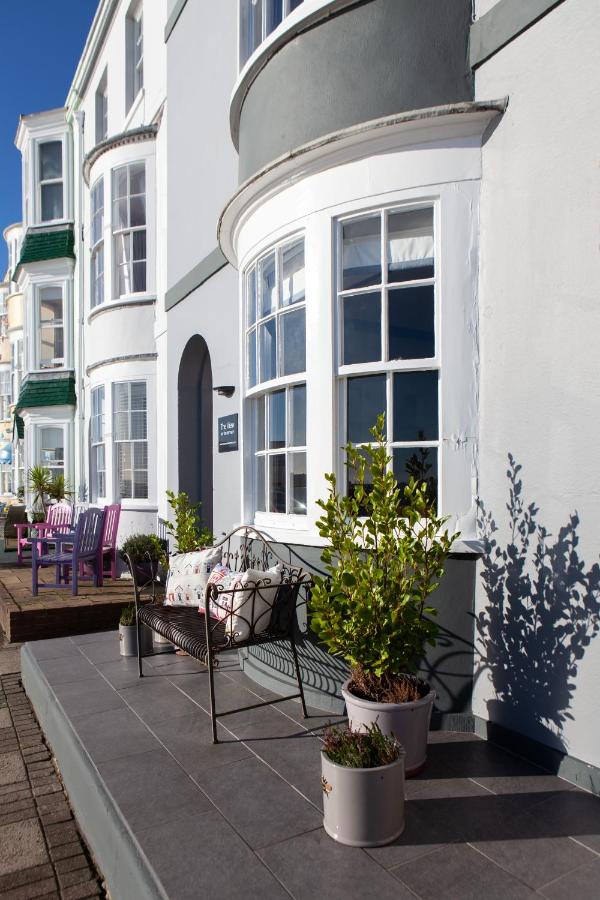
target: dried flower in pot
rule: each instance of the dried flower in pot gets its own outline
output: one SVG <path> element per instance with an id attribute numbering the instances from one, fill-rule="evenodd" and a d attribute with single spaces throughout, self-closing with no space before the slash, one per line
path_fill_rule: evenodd
<path id="1" fill-rule="evenodd" d="M 363 732 L 334 728 L 328 729 L 321 752 L 324 819 L 323 824 L 326 832 L 336 841 L 352 846 L 379 846 L 395 840 L 404 830 L 404 750 L 396 740 L 383 734 L 376 723 Z"/>
<path id="2" fill-rule="evenodd" d="M 316 578 L 311 600 L 311 628 L 333 654 L 341 656 L 350 664 L 351 676 L 342 689 L 352 729 L 361 729 L 377 722 L 384 733 L 396 735 L 406 750 L 406 774 L 414 774 L 425 764 L 428 727 L 435 693 L 415 675 L 427 645 L 435 645 L 438 636 L 437 611 L 429 599 L 443 577 L 444 565 L 456 535 L 450 537 L 445 527 L 447 519 L 438 516 L 430 482 L 412 477 L 404 487 L 396 482 L 386 438 L 384 416 L 380 416 L 372 432 L 375 442 L 363 447 L 346 446 L 346 465 L 352 476 L 353 491 L 347 494 L 339 493 L 334 473 L 326 476 L 330 486 L 328 499 L 318 502 L 324 513 L 318 521 L 319 533 L 330 542 L 321 555 L 328 576 Z"/>

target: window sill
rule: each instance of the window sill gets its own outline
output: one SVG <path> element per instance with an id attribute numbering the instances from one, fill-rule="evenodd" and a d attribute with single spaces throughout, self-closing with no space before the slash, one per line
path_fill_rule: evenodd
<path id="1" fill-rule="evenodd" d="M 124 500 L 122 499 L 113 501 L 121 504 L 122 511 L 131 512 L 140 512 L 151 513 L 158 512 L 158 506 L 149 502 L 147 504 L 142 500 Z"/>

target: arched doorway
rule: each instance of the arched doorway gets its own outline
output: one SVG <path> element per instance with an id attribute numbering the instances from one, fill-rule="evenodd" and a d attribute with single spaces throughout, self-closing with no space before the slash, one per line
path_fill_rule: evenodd
<path id="1" fill-rule="evenodd" d="M 203 523 L 211 529 L 213 522 L 213 459 L 212 436 L 212 372 L 209 352 L 205 341 L 200 335 L 194 335 L 188 342 L 182 355 L 178 378 L 178 452 L 179 490 L 187 493 L 191 501 L 201 503 L 200 513 Z"/>

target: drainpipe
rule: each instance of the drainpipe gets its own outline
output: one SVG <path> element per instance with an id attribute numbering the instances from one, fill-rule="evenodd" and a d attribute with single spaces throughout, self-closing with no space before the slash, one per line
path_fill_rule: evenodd
<path id="1" fill-rule="evenodd" d="M 84 134 L 85 114 L 83 110 L 79 110 L 74 113 L 74 117 L 77 124 L 77 158 L 74 175 L 77 185 L 77 203 L 78 207 L 77 224 L 77 231 L 78 293 L 78 313 L 77 320 L 74 324 L 78 331 L 73 344 L 77 343 L 76 384 L 79 389 L 77 393 L 76 442 L 78 439 L 79 455 L 79 471 L 75 473 L 78 478 L 77 494 L 80 501 L 87 500 L 85 456 L 85 394 L 84 389 L 85 363 L 85 350 L 84 337 L 85 315 L 84 291 L 85 277 L 83 226 L 83 186 L 82 177 L 84 154 Z"/>

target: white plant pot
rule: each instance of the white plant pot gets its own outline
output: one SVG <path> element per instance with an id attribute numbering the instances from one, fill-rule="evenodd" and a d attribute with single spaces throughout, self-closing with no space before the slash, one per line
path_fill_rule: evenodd
<path id="1" fill-rule="evenodd" d="M 405 769 L 406 778 L 419 773 L 424 767 L 427 755 L 427 740 L 435 693 L 431 689 L 428 694 L 418 700 L 404 703 L 379 703 L 357 697 L 348 691 L 349 680 L 342 687 L 350 728 L 356 731 L 365 731 L 367 727 L 377 723 L 384 735 L 393 735 L 406 750 Z"/>
<path id="2" fill-rule="evenodd" d="M 154 645 L 158 645 L 162 650 L 166 650 L 175 647 L 168 639 L 157 633 L 153 631 L 153 637 Z"/>
<path id="3" fill-rule="evenodd" d="M 356 847 L 371 847 L 384 845 L 396 839 L 404 829 L 404 754 L 391 764 L 375 768 L 361 769 L 341 766 L 333 762 L 321 750 L 323 803 L 324 814 L 323 825 L 327 834 L 340 843 Z"/>
<path id="4" fill-rule="evenodd" d="M 132 625 L 128 626 L 124 625 L 119 625 L 120 656 L 137 657 L 137 625 Z M 142 624 L 140 629 L 142 649 L 142 655 L 152 651 L 152 633 L 148 627 Z"/>

